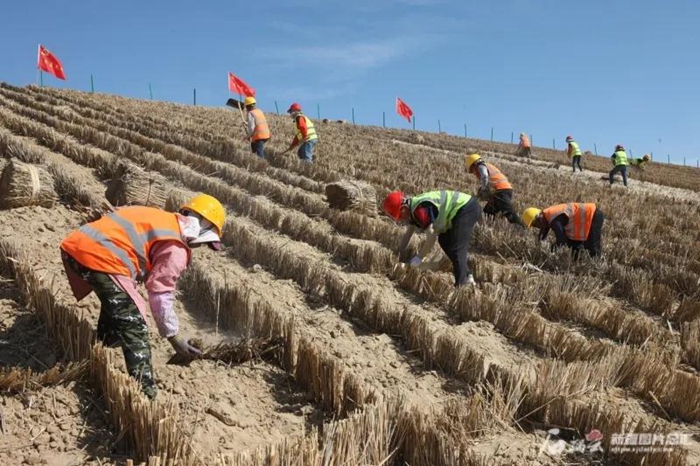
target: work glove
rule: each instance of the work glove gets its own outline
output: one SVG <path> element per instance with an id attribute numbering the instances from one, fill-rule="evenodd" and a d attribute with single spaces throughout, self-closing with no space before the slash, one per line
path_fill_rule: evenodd
<path id="1" fill-rule="evenodd" d="M 486 188 L 480 187 L 477 193 L 477 198 L 483 201 L 487 201 L 491 199 L 491 192 L 490 188 Z"/>
<path id="2" fill-rule="evenodd" d="M 183 357 L 191 359 L 195 359 L 201 357 L 202 353 L 201 351 L 188 343 L 185 338 L 179 335 L 175 335 L 175 336 L 168 338 L 168 340 L 177 354 Z"/>
<path id="3" fill-rule="evenodd" d="M 420 266 L 422 264 L 422 260 L 419 256 L 415 256 L 409 261 L 409 265 L 416 267 Z"/>

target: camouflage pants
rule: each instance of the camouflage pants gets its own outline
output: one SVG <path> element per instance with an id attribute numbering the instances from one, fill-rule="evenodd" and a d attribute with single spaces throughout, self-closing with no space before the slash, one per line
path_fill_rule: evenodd
<path id="1" fill-rule="evenodd" d="M 97 327 L 97 338 L 107 346 L 121 345 L 129 375 L 141 383 L 143 392 L 151 399 L 155 398 L 157 393 L 157 387 L 154 379 L 148 329 L 147 325 L 133 300 L 115 284 L 109 275 L 87 269 L 72 258 L 68 258 L 71 268 L 92 287 L 101 302 L 101 310 Z"/>

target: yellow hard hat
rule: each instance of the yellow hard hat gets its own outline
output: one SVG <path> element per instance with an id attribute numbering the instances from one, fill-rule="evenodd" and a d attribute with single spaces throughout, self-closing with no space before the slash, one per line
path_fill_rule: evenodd
<path id="1" fill-rule="evenodd" d="M 217 228 L 218 235 L 221 236 L 226 216 L 225 210 L 221 203 L 214 197 L 206 194 L 199 194 L 181 206 L 181 210 L 184 209 L 197 213 L 210 222 Z"/>
<path id="2" fill-rule="evenodd" d="M 479 154 L 475 153 L 466 157 L 466 161 L 465 159 L 467 171 L 469 172 L 473 164 L 479 160 L 481 160 L 481 156 Z"/>
<path id="3" fill-rule="evenodd" d="M 250 96 L 249 96 L 245 98 L 244 103 L 245 106 L 255 105 L 256 104 L 256 100 L 254 97 Z"/>
<path id="4" fill-rule="evenodd" d="M 523 222 L 527 228 L 530 228 L 532 224 L 535 219 L 542 211 L 538 208 L 530 207 L 523 212 L 522 219 Z"/>

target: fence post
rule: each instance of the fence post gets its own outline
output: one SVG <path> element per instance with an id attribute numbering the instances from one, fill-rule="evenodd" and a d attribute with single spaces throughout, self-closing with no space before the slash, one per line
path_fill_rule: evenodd
<path id="1" fill-rule="evenodd" d="M 149 83 L 149 90 L 150 100 L 153 100 L 153 96 L 152 87 L 151 83 Z"/>
<path id="2" fill-rule="evenodd" d="M 630 153 L 630 156 L 633 157 L 633 154 L 632 149 L 629 149 Z"/>
<path id="3" fill-rule="evenodd" d="M 685 167 L 686 165 L 686 157 L 684 157 L 684 160 L 683 158 L 684 161 L 683 163 Z"/>
<path id="4" fill-rule="evenodd" d="M 493 137 L 494 129 L 492 126 L 491 131 L 491 137 L 490 139 L 493 143 Z"/>
<path id="5" fill-rule="evenodd" d="M 464 127 L 464 136 L 465 138 L 469 137 L 467 135 L 467 125 L 465 122 Z"/>
<path id="6" fill-rule="evenodd" d="M 317 119 L 321 120 L 320 108 L 320 104 L 317 104 Z"/>
<path id="7" fill-rule="evenodd" d="M 594 143 L 594 147 L 595 155 L 597 156 L 598 154 L 597 147 L 596 143 Z"/>
<path id="8" fill-rule="evenodd" d="M 197 106 L 196 105 L 196 88 L 194 88 L 193 91 L 193 105 Z"/>
<path id="9" fill-rule="evenodd" d="M 556 149 L 555 140 L 555 138 L 553 138 L 553 149 Z"/>
<path id="10" fill-rule="evenodd" d="M 511 135 L 511 144 L 515 143 L 514 142 L 514 133 L 512 130 Z"/>
<path id="11" fill-rule="evenodd" d="M 670 154 L 667 154 L 667 163 L 670 164 Z"/>
<path id="12" fill-rule="evenodd" d="M 382 122 L 383 128 L 386 128 L 385 116 L 385 112 L 383 110 L 382 114 L 383 114 L 382 118 Z"/>
<path id="13" fill-rule="evenodd" d="M 355 112 L 353 107 L 352 109 L 352 122 L 354 126 L 355 124 Z"/>
<path id="14" fill-rule="evenodd" d="M 438 133 L 441 133 L 441 123 L 439 118 L 438 121 Z"/>
<path id="15" fill-rule="evenodd" d="M 534 147 L 534 139 L 532 134 L 530 134 L 530 141 L 531 147 Z"/>
<path id="16" fill-rule="evenodd" d="M 416 128 L 415 120 L 416 120 L 415 114 L 412 118 L 412 126 L 414 131 Z"/>
<path id="17" fill-rule="evenodd" d="M 279 115 L 279 110 L 278 103 L 276 100 L 274 101 L 277 115 Z"/>
<path id="18" fill-rule="evenodd" d="M 90 77 L 91 81 L 91 93 L 94 93 L 94 79 L 92 73 Z"/>

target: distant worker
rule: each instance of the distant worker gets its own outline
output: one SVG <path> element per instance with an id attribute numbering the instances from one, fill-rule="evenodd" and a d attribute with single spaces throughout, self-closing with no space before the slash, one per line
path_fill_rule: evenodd
<path id="1" fill-rule="evenodd" d="M 516 155 L 521 157 L 532 158 L 530 138 L 524 133 L 520 133 L 519 140 L 518 151 L 517 149 Z"/>
<path id="2" fill-rule="evenodd" d="M 630 165 L 635 167 L 643 171 L 645 170 L 645 168 L 646 164 L 650 162 L 651 158 L 649 154 L 645 154 L 642 158 L 635 158 L 629 159 L 629 161 Z"/>
<path id="3" fill-rule="evenodd" d="M 548 235 L 550 229 L 554 231 L 557 241 L 552 246 L 552 251 L 564 245 L 571 247 L 573 257 L 577 258 L 581 249 L 586 249 L 591 257 L 599 256 L 602 252 L 602 229 L 605 217 L 602 211 L 593 203 L 569 203 L 552 206 L 543 210 L 532 207 L 525 210 L 523 214 L 523 221 L 527 227 L 533 226 L 540 229 L 538 237 L 540 241 L 544 241 Z"/>
<path id="4" fill-rule="evenodd" d="M 294 138 L 288 149 L 284 152 L 290 151 L 300 144 L 297 154 L 300 160 L 310 163 L 313 162 L 314 149 L 317 143 L 318 137 L 313 122 L 306 116 L 302 112 L 301 106 L 297 103 L 293 103 L 290 107 L 287 112 L 291 115 L 295 122 L 295 127 L 296 133 Z"/>
<path id="5" fill-rule="evenodd" d="M 97 325 L 97 338 L 107 346 L 121 345 L 128 374 L 139 382 L 145 395 L 152 399 L 158 394 L 153 371 L 148 329 L 145 318 L 145 303 L 137 289 L 137 282 L 145 283 L 152 315 L 161 336 L 167 339 L 178 354 L 190 360 L 201 356 L 200 350 L 189 345 L 186 338 L 179 333 L 179 322 L 174 309 L 177 279 L 190 263 L 192 249 L 206 243 L 213 250 L 221 250 L 220 239 L 225 219 L 225 211 L 219 200 L 201 193 L 183 205 L 178 213 L 167 212 L 157 208 L 137 206 L 121 208 L 75 230 L 64 239 L 60 246 L 63 263 L 74 296 L 79 301 L 94 291 L 101 302 L 101 309 Z"/>
<path id="6" fill-rule="evenodd" d="M 504 174 L 495 166 L 490 163 L 486 163 L 479 154 L 470 154 L 466 159 L 467 172 L 475 175 L 480 182 L 477 197 L 487 202 L 483 210 L 484 213 L 490 216 L 494 216 L 502 212 L 504 216 L 511 224 L 516 224 L 524 228 L 525 227 L 520 218 L 515 211 L 513 207 L 513 191 L 512 186 Z"/>
<path id="7" fill-rule="evenodd" d="M 573 137 L 569 135 L 566 137 L 567 147 L 567 154 L 572 160 L 572 165 L 573 171 L 575 174 L 577 165 L 581 172 L 583 171 L 581 163 L 582 152 L 577 142 L 574 141 Z"/>
<path id="8" fill-rule="evenodd" d="M 623 180 L 624 186 L 628 186 L 627 172 L 628 160 L 626 152 L 622 145 L 618 144 L 615 148 L 615 152 L 613 154 L 610 158 L 613 168 L 609 174 L 609 184 L 612 185 L 614 181 L 614 174 L 621 173 Z"/>
<path id="9" fill-rule="evenodd" d="M 481 216 L 481 208 L 476 199 L 469 195 L 455 191 L 437 191 L 427 192 L 410 198 L 400 191 L 395 191 L 388 194 L 381 205 L 384 212 L 396 221 L 409 225 L 399 244 L 400 257 L 405 257 L 411 238 L 417 229 L 426 233 L 427 237 L 418 254 L 410 260 L 409 265 L 419 267 L 423 260 L 431 251 L 437 238 L 442 249 L 452 263 L 456 287 L 475 283 L 467 262 L 472 233 Z"/>
<path id="10" fill-rule="evenodd" d="M 248 116 L 247 121 L 248 125 L 247 132 L 251 142 L 251 151 L 256 154 L 261 158 L 266 159 L 264 148 L 265 143 L 270 139 L 271 135 L 268 123 L 264 114 L 260 109 L 256 108 L 256 99 L 250 96 L 245 98 L 244 102 Z"/>

